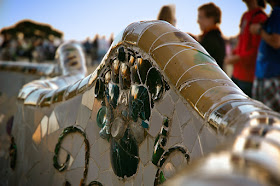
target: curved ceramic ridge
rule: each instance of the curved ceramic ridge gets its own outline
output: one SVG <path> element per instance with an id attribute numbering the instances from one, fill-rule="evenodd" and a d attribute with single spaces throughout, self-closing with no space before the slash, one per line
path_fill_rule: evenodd
<path id="1" fill-rule="evenodd" d="M 94 81 L 90 80 L 93 76 L 92 74 L 84 78 L 87 72 L 85 57 L 82 47 L 77 42 L 71 41 L 62 44 L 57 50 L 56 54 L 56 58 L 59 63 L 59 67 L 62 74 L 61 76 L 50 79 L 42 80 L 36 80 L 29 83 L 23 86 L 18 95 L 18 99 L 23 101 L 25 105 L 42 106 L 49 106 L 53 103 L 60 102 L 66 99 L 66 100 L 73 97 L 78 93 L 80 93 L 88 87 L 89 83 Z M 37 69 L 44 71 L 45 68 L 42 68 L 39 64 Z M 28 67 L 23 66 L 24 69 Z"/>

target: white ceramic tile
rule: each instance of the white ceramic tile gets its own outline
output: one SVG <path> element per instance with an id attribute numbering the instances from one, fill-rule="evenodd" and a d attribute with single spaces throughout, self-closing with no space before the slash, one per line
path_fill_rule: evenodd
<path id="1" fill-rule="evenodd" d="M 67 153 L 68 155 L 67 151 L 66 151 L 62 148 L 61 147 L 58 155 L 58 163 L 61 164 L 65 162 L 67 157 Z"/>
<path id="2" fill-rule="evenodd" d="M 164 116 L 166 116 L 170 118 L 172 117 L 172 115 L 174 108 L 174 103 L 172 101 L 170 96 L 168 95 L 166 95 L 159 103 L 155 104 L 156 109 Z"/>
<path id="3" fill-rule="evenodd" d="M 181 144 L 183 140 L 181 136 L 172 137 L 172 136 L 167 139 L 166 149 L 168 149 L 175 146 L 176 145 Z"/>
<path id="4" fill-rule="evenodd" d="M 129 178 L 129 179 L 125 181 L 124 186 L 133 186 L 133 184 L 134 180 Z"/>
<path id="5" fill-rule="evenodd" d="M 110 150 L 107 150 L 105 153 L 101 154 L 101 155 L 97 163 L 99 165 L 100 169 L 100 171 L 106 171 L 112 169 L 111 165 L 110 154 Z"/>
<path id="6" fill-rule="evenodd" d="M 99 176 L 99 171 L 100 171 L 97 165 L 94 160 L 90 158 L 89 161 L 88 173 L 87 180 L 87 184 L 88 184 L 92 181 L 97 180 L 97 179 Z"/>
<path id="7" fill-rule="evenodd" d="M 173 103 L 176 103 L 179 98 L 178 94 L 174 91 L 173 92 L 172 87 L 169 91 L 169 95 L 171 96 Z"/>
<path id="8" fill-rule="evenodd" d="M 48 117 L 46 116 L 45 115 L 41 121 L 41 127 L 42 133 L 41 131 L 42 137 L 43 139 L 47 133 L 48 125 Z"/>
<path id="9" fill-rule="evenodd" d="M 100 172 L 99 178 L 98 180 L 102 185 L 107 186 L 114 185 L 113 181 L 113 177 L 112 174 L 114 174 L 113 171 L 103 171 L 105 172 Z"/>
<path id="10" fill-rule="evenodd" d="M 58 139 L 62 131 L 62 129 L 61 129 L 59 130 L 58 130 L 54 132 L 49 135 L 48 135 L 46 139 L 47 139 L 48 147 L 49 152 L 54 152 L 56 145 L 58 141 Z"/>
<path id="11" fill-rule="evenodd" d="M 134 180 L 134 184 L 132 185 L 136 186 L 140 186 L 143 185 L 143 164 L 140 162 L 138 166 L 137 174 L 135 176 Z"/>
<path id="12" fill-rule="evenodd" d="M 148 137 L 146 137 L 144 141 L 140 144 L 139 149 L 139 153 L 140 161 L 145 165 L 151 158 L 147 152 L 149 151 L 148 148 Z"/>
<path id="13" fill-rule="evenodd" d="M 71 170 L 67 170 L 66 175 L 66 180 L 72 184 L 70 185 L 79 185 L 82 178 L 83 178 L 83 174 L 84 168 L 76 168 L 78 169 Z"/>
<path id="14" fill-rule="evenodd" d="M 74 161 L 72 165 L 70 170 L 74 169 L 79 168 L 85 167 L 85 143 L 83 143 L 83 144 L 80 149 L 80 150 L 77 155 L 74 159 Z"/>
<path id="15" fill-rule="evenodd" d="M 85 132 L 87 136 L 88 142 L 89 140 L 90 145 L 93 145 L 100 136 L 99 133 L 100 129 L 97 124 L 96 121 L 91 120 L 93 119 L 89 119 L 89 121 L 85 130 Z"/>
<path id="16" fill-rule="evenodd" d="M 192 149 L 191 148 L 190 159 L 192 161 L 195 159 L 197 159 L 203 156 L 203 154 L 202 154 L 199 142 L 198 138 L 195 142 L 195 143 Z"/>
<path id="17" fill-rule="evenodd" d="M 176 151 L 170 158 L 170 160 L 173 165 L 177 170 L 182 168 L 183 167 L 187 165 L 187 161 L 184 154 L 179 151 Z"/>
<path id="18" fill-rule="evenodd" d="M 51 116 L 50 114 L 48 129 L 48 135 L 58 130 L 59 128 L 58 122 L 57 121 L 56 116 L 54 112 L 52 112 Z"/>
<path id="19" fill-rule="evenodd" d="M 157 167 L 152 163 L 150 162 L 144 167 L 143 176 L 143 181 L 144 185 L 154 185 L 155 176 L 157 171 Z"/>
<path id="20" fill-rule="evenodd" d="M 219 139 L 217 134 L 216 134 L 212 131 L 211 130 L 213 129 L 211 129 L 206 126 L 205 125 L 202 129 L 201 133 L 198 135 L 200 136 L 200 140 L 204 153 L 206 154 L 213 151 L 213 150 L 219 143 Z"/>
<path id="21" fill-rule="evenodd" d="M 86 106 L 82 105 L 80 105 L 80 109 L 79 109 L 77 118 L 76 123 L 76 124 L 80 126 L 84 129 L 85 129 L 88 123 L 89 119 L 91 115 L 91 110 L 89 110 Z"/>
<path id="22" fill-rule="evenodd" d="M 91 145 L 90 151 L 90 155 L 93 159 L 94 160 L 97 162 L 98 166 L 103 162 L 100 162 L 100 156 L 102 156 L 105 152 L 109 152 L 110 144 L 107 140 L 100 138 L 99 138 L 96 143 L 92 146 Z"/>
<path id="23" fill-rule="evenodd" d="M 168 179 L 172 177 L 176 172 L 176 169 L 170 161 L 166 161 L 163 166 L 162 171 L 163 169 L 163 173 L 166 179 Z"/>
<path id="24" fill-rule="evenodd" d="M 150 122 L 150 126 L 148 132 L 151 136 L 156 137 L 160 131 L 160 130 L 162 126 L 163 119 L 161 115 L 155 110 L 152 110 Z"/>
<path id="25" fill-rule="evenodd" d="M 198 133 L 197 132 L 194 127 L 192 122 L 190 122 L 184 127 L 183 132 L 183 143 L 187 148 L 190 152 L 191 151 L 197 138 Z"/>
<path id="26" fill-rule="evenodd" d="M 181 125 L 182 127 L 182 125 L 186 125 L 186 124 L 191 118 L 192 116 L 193 118 L 193 114 L 187 109 L 189 109 L 182 100 L 179 99 L 175 106 L 175 112 L 176 112 Z"/>
<path id="27" fill-rule="evenodd" d="M 84 142 L 84 137 L 79 133 L 73 133 L 73 135 L 72 148 L 71 153 L 73 157 L 77 157 L 76 156 L 80 150 L 81 147 Z"/>
<path id="28" fill-rule="evenodd" d="M 94 85 L 92 88 L 86 91 L 83 95 L 82 100 L 82 104 L 89 108 L 91 110 L 92 110 L 95 98 L 94 91 Z"/>
<path id="29" fill-rule="evenodd" d="M 181 127 L 179 120 L 176 113 L 174 113 L 172 120 L 168 121 L 170 122 L 169 125 L 169 136 L 174 137 L 181 137 L 182 134 Z"/>
<path id="30" fill-rule="evenodd" d="M 70 156 L 69 162 L 67 166 L 67 170 L 70 170 L 74 161 L 74 160 L 73 156 L 69 154 Z M 66 159 L 65 158 L 65 160 L 66 160 Z M 64 162 L 65 162 L 65 161 L 64 160 Z"/>

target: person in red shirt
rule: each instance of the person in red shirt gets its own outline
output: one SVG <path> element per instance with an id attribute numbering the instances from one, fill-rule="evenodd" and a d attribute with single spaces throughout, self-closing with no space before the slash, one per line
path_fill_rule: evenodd
<path id="1" fill-rule="evenodd" d="M 225 64 L 234 64 L 232 79 L 241 89 L 242 91 L 250 97 L 252 96 L 252 88 L 254 77 L 255 71 L 255 67 L 259 44 L 260 44 L 261 37 L 258 35 L 251 34 L 249 29 L 251 24 L 259 23 L 263 23 L 267 20 L 267 15 L 263 12 L 262 8 L 264 8 L 265 4 L 264 0 L 243 0 L 247 6 L 248 10 L 244 13 L 241 19 L 240 28 L 240 32 L 238 38 L 238 43 L 234 51 L 233 50 L 233 55 L 227 56 L 225 59 Z"/>

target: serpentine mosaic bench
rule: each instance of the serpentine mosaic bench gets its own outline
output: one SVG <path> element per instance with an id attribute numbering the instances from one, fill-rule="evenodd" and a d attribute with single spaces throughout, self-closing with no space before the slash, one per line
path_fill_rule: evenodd
<path id="1" fill-rule="evenodd" d="M 165 22 L 161 21 L 136 22 L 128 26 L 116 39 L 108 52 L 95 72 L 66 87 L 60 88 L 59 78 L 52 82 L 53 86 L 47 88 L 42 85 L 50 83 L 51 79 L 38 82 L 32 82 L 24 86 L 18 97 L 18 110 L 15 116 L 12 134 L 14 138 L 14 145 L 17 149 L 17 156 L 15 168 L 9 172 L 8 183 L 13 185 L 155 185 L 166 183 L 185 184 L 179 181 L 200 181 L 207 184 L 207 179 L 202 179 L 198 176 L 200 172 L 206 177 L 222 178 L 233 176 L 230 171 L 220 172 L 216 170 L 225 170 L 217 157 L 221 157 L 216 148 L 221 147 L 227 155 L 225 159 L 233 173 L 242 175 L 244 179 L 259 181 L 264 184 L 278 183 L 279 167 L 275 166 L 271 169 L 271 162 L 279 163 L 279 154 L 273 156 L 273 152 L 279 152 L 279 138 L 269 138 L 270 131 L 278 133 L 279 115 L 268 108 L 261 103 L 251 99 L 242 92 L 218 66 L 215 61 L 194 39 Z M 192 167 L 193 171 L 181 177 L 177 172 L 184 166 Z M 214 158 L 219 164 L 211 167 L 211 162 L 191 165 L 193 161 L 205 162 Z M 258 177 L 252 170 L 257 167 L 269 177 Z M 262 154 L 271 159 L 264 162 L 257 158 Z M 262 148 L 257 144 L 262 143 L 268 144 L 267 148 Z M 164 182 L 177 173 L 175 180 Z M 246 152 L 256 152 L 256 156 L 249 156 Z M 37 89 L 30 93 L 29 87 Z M 207 155 L 213 151 L 218 153 L 211 155 Z M 198 160 L 205 155 L 206 159 Z M 241 162 L 254 162 L 248 164 Z"/>

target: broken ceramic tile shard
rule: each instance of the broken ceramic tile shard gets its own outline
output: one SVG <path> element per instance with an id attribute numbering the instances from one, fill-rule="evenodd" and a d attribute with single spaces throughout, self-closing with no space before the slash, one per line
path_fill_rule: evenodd
<path id="1" fill-rule="evenodd" d="M 130 68 L 128 67 L 126 63 L 121 63 L 120 68 L 120 85 L 121 89 L 129 89 L 131 84 L 130 72 Z"/>
<path id="2" fill-rule="evenodd" d="M 144 60 L 141 58 L 137 58 L 137 68 L 139 72 L 141 79 L 141 80 L 143 84 L 147 81 L 146 80 L 147 73 L 152 66 L 150 62 L 147 60 L 146 59 Z"/>
<path id="3" fill-rule="evenodd" d="M 100 100 L 102 100 L 104 98 L 105 88 L 104 82 L 102 78 L 97 78 L 94 91 L 95 95 L 96 98 Z"/>
<path id="4" fill-rule="evenodd" d="M 129 131 L 129 129 L 127 129 L 122 139 L 118 140 L 113 139 L 112 137 L 111 144 L 111 160 L 112 166 L 114 173 L 119 177 L 123 177 L 121 178 L 133 176 L 137 171 L 138 163 L 139 163 L 138 146 L 136 141 Z"/>
<path id="5" fill-rule="evenodd" d="M 147 78 L 147 83 L 148 89 L 151 94 L 151 96 L 153 100 L 157 100 L 160 99 L 163 93 L 163 83 L 161 75 L 159 71 L 155 68 L 151 68 L 148 73 Z"/>
<path id="6" fill-rule="evenodd" d="M 150 108 L 150 102 L 149 95 L 147 89 L 143 86 L 132 85 L 131 87 L 129 99 L 129 113 L 131 118 L 136 122 L 139 116 L 142 120 L 149 120 L 151 111 Z"/>

